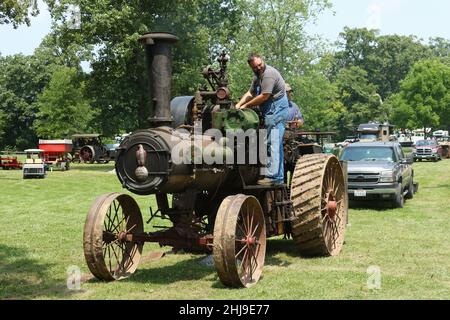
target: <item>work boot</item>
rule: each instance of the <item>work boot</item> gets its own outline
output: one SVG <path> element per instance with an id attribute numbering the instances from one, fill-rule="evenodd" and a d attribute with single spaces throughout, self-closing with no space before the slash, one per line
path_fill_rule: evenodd
<path id="1" fill-rule="evenodd" d="M 263 178 L 265 179 L 258 180 L 257 185 L 266 186 L 273 186 L 275 181 L 271 179 L 267 178 Z"/>

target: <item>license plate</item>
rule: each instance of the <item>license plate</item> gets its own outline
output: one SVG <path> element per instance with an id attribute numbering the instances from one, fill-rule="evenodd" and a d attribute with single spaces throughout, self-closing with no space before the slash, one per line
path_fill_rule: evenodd
<path id="1" fill-rule="evenodd" d="M 354 194 L 356 198 L 357 197 L 366 197 L 367 194 L 365 190 L 355 190 Z"/>

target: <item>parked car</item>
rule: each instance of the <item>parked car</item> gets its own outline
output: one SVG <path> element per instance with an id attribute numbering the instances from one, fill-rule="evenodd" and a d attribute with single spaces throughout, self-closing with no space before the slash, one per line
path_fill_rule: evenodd
<path id="1" fill-rule="evenodd" d="M 354 143 L 345 148 L 340 159 L 348 162 L 348 192 L 350 200 L 381 200 L 390 201 L 395 208 L 399 208 L 403 207 L 405 198 L 411 200 L 417 187 L 414 183 L 414 172 L 412 166 L 413 161 L 412 158 L 406 158 L 401 146 L 398 142 L 376 142 L 374 143 Z"/>
<path id="2" fill-rule="evenodd" d="M 342 150 L 342 148 L 336 147 L 336 144 L 332 143 L 327 143 L 323 145 L 323 152 L 326 154 L 333 154 L 339 158 L 340 154 L 340 153 Z"/>
<path id="3" fill-rule="evenodd" d="M 359 138 L 355 137 L 350 137 L 341 142 L 336 143 L 336 147 L 343 148 L 344 148 L 353 143 L 359 142 Z"/>
<path id="4" fill-rule="evenodd" d="M 414 161 L 431 160 L 436 162 L 442 160 L 443 154 L 443 150 L 442 146 L 440 146 L 436 140 L 419 140 L 413 147 L 413 153 Z"/>
<path id="5" fill-rule="evenodd" d="M 433 137 L 438 138 L 442 138 L 448 136 L 449 136 L 449 131 L 442 130 L 438 130 L 438 131 L 433 132 Z"/>
<path id="6" fill-rule="evenodd" d="M 412 137 L 410 133 L 402 133 L 398 132 L 396 136 L 398 141 L 402 147 L 411 147 L 413 144 Z"/>
<path id="7" fill-rule="evenodd" d="M 105 144 L 106 149 L 107 149 L 111 160 L 115 160 L 116 152 L 116 150 L 120 145 L 124 138 L 130 135 L 128 132 L 127 134 L 123 134 L 115 136 L 115 143 L 111 144 Z"/>

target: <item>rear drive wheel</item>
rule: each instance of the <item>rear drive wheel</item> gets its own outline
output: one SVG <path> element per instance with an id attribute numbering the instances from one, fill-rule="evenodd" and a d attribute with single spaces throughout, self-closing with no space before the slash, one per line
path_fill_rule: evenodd
<path id="1" fill-rule="evenodd" d="M 339 254 L 343 245 L 347 218 L 348 198 L 344 174 L 338 159 L 333 155 L 314 154 L 302 156 L 298 161 L 293 176 L 291 188 L 291 200 L 293 204 L 294 215 L 292 223 L 292 229 L 293 237 L 301 254 L 308 256 L 335 256 Z"/>

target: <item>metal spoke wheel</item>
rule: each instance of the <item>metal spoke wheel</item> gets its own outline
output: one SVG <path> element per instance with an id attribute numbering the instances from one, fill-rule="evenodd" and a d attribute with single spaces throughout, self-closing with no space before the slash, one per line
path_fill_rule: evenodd
<path id="1" fill-rule="evenodd" d="M 128 277 L 136 271 L 139 263 L 143 247 L 143 243 L 137 243 L 130 240 L 133 234 L 139 234 L 143 233 L 143 222 L 140 210 L 134 199 L 128 195 L 116 193 L 99 196 L 92 205 L 89 211 L 84 228 L 84 241 L 83 239 L 85 259 L 90 270 L 95 277 L 101 280 L 107 281 L 120 280 Z"/>
<path id="2" fill-rule="evenodd" d="M 336 156 L 321 154 L 306 155 L 298 160 L 291 185 L 291 199 L 293 203 L 294 215 L 292 225 L 293 237 L 301 254 L 309 256 L 335 256 L 339 254 L 343 245 L 347 218 L 348 204 L 348 199 L 344 174 L 341 166 Z"/>
<path id="3" fill-rule="evenodd" d="M 221 281 L 225 286 L 238 288 L 243 287 L 250 287 L 256 284 L 261 276 L 265 258 L 266 244 L 266 233 L 264 216 L 258 200 L 252 196 L 238 195 L 228 197 L 224 199 L 218 211 L 215 222 L 214 231 L 214 249 L 213 254 L 215 266 Z"/>

